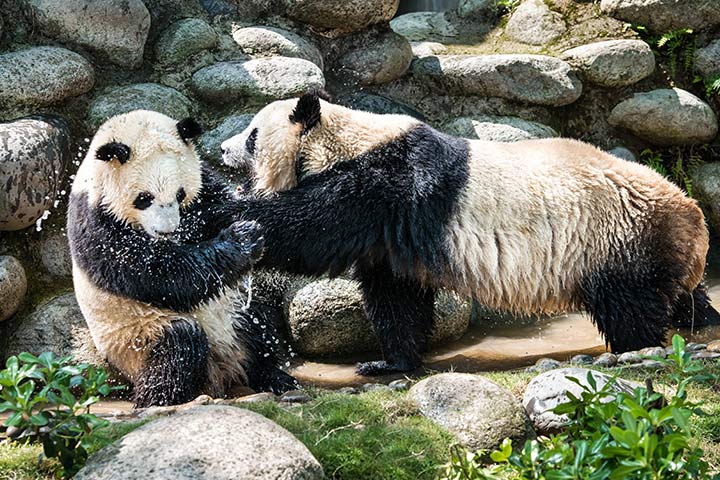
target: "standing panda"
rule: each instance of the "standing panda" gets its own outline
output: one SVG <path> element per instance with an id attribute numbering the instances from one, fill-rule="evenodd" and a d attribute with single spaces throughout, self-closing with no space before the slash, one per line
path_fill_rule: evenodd
<path id="1" fill-rule="evenodd" d="M 501 143 L 450 137 L 409 116 L 369 114 L 329 103 L 312 91 L 297 100 L 276 101 L 261 109 L 244 132 L 222 143 L 225 164 L 253 169 L 256 198 L 239 199 L 237 207 L 245 217 L 260 223 L 267 244 L 262 264 L 313 275 L 337 275 L 352 264 L 361 283 L 366 312 L 379 338 L 385 361 L 359 364 L 358 373 L 369 375 L 416 369 L 432 328 L 435 289 L 450 288 L 489 307 L 523 313 L 551 313 L 580 308 L 587 310 L 614 353 L 664 343 L 669 325 L 699 325 L 720 322 L 701 284 L 708 248 L 708 234 L 700 208 L 678 188 L 647 167 L 623 161 L 592 146 L 570 139 L 548 139 Z"/>
<path id="2" fill-rule="evenodd" d="M 262 254 L 263 238 L 253 222 L 232 222 L 224 209 L 228 198 L 224 188 L 199 162 L 191 140 L 200 133 L 200 128 L 191 118 L 178 122 L 164 115 L 148 111 L 135 111 L 111 118 L 99 128 L 78 171 L 70 195 L 67 228 L 72 257 L 75 294 L 98 350 L 133 383 L 136 407 L 185 403 L 202 393 L 221 397 L 233 383 L 242 383 L 254 389 L 280 393 L 297 387 L 295 380 L 278 367 L 273 328 L 251 309 L 245 310 L 249 295 L 242 287 L 253 265 Z"/>

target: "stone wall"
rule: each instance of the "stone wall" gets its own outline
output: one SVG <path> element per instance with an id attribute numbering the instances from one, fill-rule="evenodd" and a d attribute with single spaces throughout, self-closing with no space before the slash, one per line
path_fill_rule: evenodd
<path id="1" fill-rule="evenodd" d="M 716 160 L 718 99 L 693 80 L 696 75 L 710 80 L 720 74 L 720 6 L 703 0 L 674 1 L 610 0 L 587 2 L 568 0 L 526 0 L 515 2 L 510 12 L 494 0 L 460 0 L 456 11 L 416 12 L 395 17 L 398 0 L 8 0 L 0 14 L 0 214 L 0 355 L 14 353 L 6 348 L 27 344 L 34 332 L 53 330 L 58 353 L 77 352 L 83 358 L 89 358 L 87 337 L 71 294 L 71 269 L 64 229 L 64 208 L 72 176 L 96 127 L 110 116 L 137 108 L 154 109 L 176 118 L 195 116 L 208 130 L 200 140 L 200 154 L 209 163 L 218 163 L 220 142 L 243 129 L 261 106 L 275 99 L 293 97 L 310 87 L 326 87 L 339 103 L 372 111 L 413 115 L 455 135 L 504 141 L 561 135 L 583 139 L 631 160 L 647 149 L 700 152 L 702 160 Z M 290 318 L 287 330 L 293 344 L 313 355 L 373 348 L 372 333 L 359 311 L 357 286 L 344 280 L 288 290 L 276 307 Z M 627 25 L 642 24 L 650 36 L 692 27 L 697 48 L 692 72 L 671 72 L 666 62 Z M 720 168 L 711 162 L 692 171 L 692 186 L 716 232 L 720 232 Z M 461 335 L 469 322 L 470 306 L 452 295 L 443 298 L 440 342 Z M 319 348 L 317 328 L 311 328 L 313 315 L 330 305 L 348 330 L 331 336 Z"/>

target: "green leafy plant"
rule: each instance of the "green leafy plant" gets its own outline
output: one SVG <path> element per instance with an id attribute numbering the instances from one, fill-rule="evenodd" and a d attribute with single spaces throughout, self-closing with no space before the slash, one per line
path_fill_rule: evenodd
<path id="1" fill-rule="evenodd" d="M 654 391 L 649 381 L 647 388 L 638 387 L 631 393 L 614 390 L 615 378 L 599 389 L 591 372 L 587 375 L 586 384 L 577 379 L 569 378 L 583 388 L 579 397 L 568 393 L 569 401 L 556 407 L 553 412 L 569 416 L 570 423 L 562 433 L 526 442 L 519 451 L 513 451 L 511 441 L 507 438 L 498 450 L 489 455 L 494 464 L 483 466 L 483 452 L 469 453 L 455 449 L 442 478 L 449 480 L 480 480 L 513 478 L 544 480 L 618 480 L 629 478 L 640 480 L 666 480 L 714 479 L 720 477 L 710 472 L 709 464 L 703 459 L 703 452 L 695 443 L 689 427 L 691 418 L 703 414 L 700 405 L 689 400 L 687 396 L 687 388 L 690 383 L 705 382 L 714 378 L 706 373 L 704 366 L 685 351 L 685 341 L 677 334 L 673 339 L 673 353 L 666 358 L 659 358 L 671 371 L 670 377 L 674 387 L 674 394 L 668 399 Z"/>
<path id="2" fill-rule="evenodd" d="M 0 412 L 10 415 L 3 424 L 7 429 L 8 437 L 15 441 L 38 441 L 42 443 L 44 456 L 57 458 L 63 467 L 57 473 L 63 477 L 70 477 L 80 469 L 87 458 L 86 442 L 91 433 L 108 425 L 108 422 L 90 413 L 90 407 L 119 387 L 112 387 L 107 383 L 108 375 L 103 369 L 86 364 L 72 365 L 69 357 L 57 358 L 48 351 L 36 357 L 28 352 L 7 359 L 5 370 L 0 371 Z"/>
<path id="3" fill-rule="evenodd" d="M 640 154 L 640 161 L 685 189 L 690 197 L 693 193 L 693 188 L 691 175 L 693 170 L 705 162 L 704 156 L 708 154 L 709 150 L 707 145 L 681 147 L 677 146 L 661 150 L 644 149 Z"/>

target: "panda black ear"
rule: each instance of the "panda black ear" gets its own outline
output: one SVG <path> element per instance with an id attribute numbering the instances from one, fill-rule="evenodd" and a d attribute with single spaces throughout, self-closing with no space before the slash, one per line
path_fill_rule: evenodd
<path id="1" fill-rule="evenodd" d="M 319 92 L 315 90 L 311 90 L 300 97 L 294 110 L 289 117 L 290 121 L 294 123 L 299 123 L 303 125 L 302 134 L 304 135 L 317 125 L 320 121 L 321 113 L 320 97 Z"/>
<path id="2" fill-rule="evenodd" d="M 187 144 L 191 140 L 197 137 L 202 134 L 202 129 L 198 123 L 194 119 L 190 118 L 186 118 L 178 122 L 176 126 L 179 134 L 183 141 Z"/>
<path id="3" fill-rule="evenodd" d="M 108 162 L 114 159 L 116 159 L 122 164 L 126 163 L 129 159 L 131 151 L 129 146 L 119 142 L 114 141 L 103 145 L 98 148 L 95 155 L 96 159 Z"/>

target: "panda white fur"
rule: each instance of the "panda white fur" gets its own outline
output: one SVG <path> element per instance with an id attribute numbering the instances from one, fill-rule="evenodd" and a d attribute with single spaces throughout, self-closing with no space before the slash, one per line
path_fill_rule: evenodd
<path id="1" fill-rule="evenodd" d="M 263 238 L 253 222 L 233 222 L 225 210 L 226 189 L 198 160 L 191 139 L 200 134 L 200 127 L 191 118 L 178 122 L 162 114 L 148 111 L 135 111 L 111 118 L 99 128 L 76 175 L 70 197 L 67 225 L 73 263 L 73 277 L 76 296 L 98 350 L 134 384 L 134 399 L 137 407 L 183 403 L 203 393 L 221 397 L 232 384 L 244 384 L 256 389 L 280 392 L 297 387 L 294 379 L 279 369 L 274 344 L 275 331 L 250 309 L 244 309 L 249 297 L 243 283 L 263 249 Z"/>
<path id="2" fill-rule="evenodd" d="M 664 343 L 669 325 L 719 323 L 720 315 L 711 307 L 702 283 L 709 237 L 701 210 L 681 190 L 644 165 L 626 162 L 587 144 L 570 139 L 548 139 L 506 143 L 462 139 L 446 135 L 409 116 L 375 114 L 348 109 L 325 101 L 312 91 L 297 100 L 276 101 L 261 110 L 244 132 L 222 143 L 225 164 L 253 169 L 256 196 L 240 199 L 237 208 L 262 225 L 267 247 L 262 263 L 302 273 L 335 275 L 353 264 L 362 287 L 366 309 L 381 343 L 385 361 L 360 364 L 359 373 L 369 374 L 416 369 L 431 329 L 434 292 L 440 287 L 453 289 L 491 307 L 525 313 L 565 311 L 578 308 L 587 310 L 613 351 L 620 352 Z"/>

